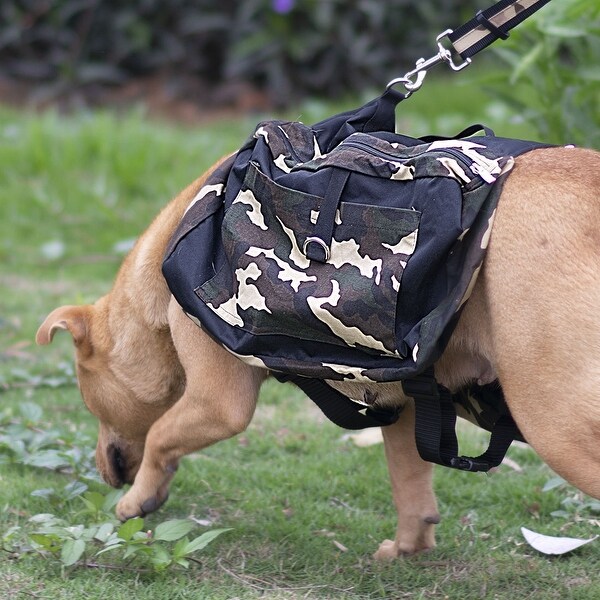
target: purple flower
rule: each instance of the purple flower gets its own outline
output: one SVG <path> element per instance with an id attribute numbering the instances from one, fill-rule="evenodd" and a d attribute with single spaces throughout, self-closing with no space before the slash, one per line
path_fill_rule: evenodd
<path id="1" fill-rule="evenodd" d="M 282 14 L 289 13 L 293 8 L 296 0 L 272 0 L 272 6 L 275 12 Z"/>

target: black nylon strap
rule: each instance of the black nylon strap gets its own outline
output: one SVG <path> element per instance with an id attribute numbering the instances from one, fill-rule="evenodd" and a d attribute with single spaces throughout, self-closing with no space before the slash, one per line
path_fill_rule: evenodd
<path id="1" fill-rule="evenodd" d="M 491 33 L 495 34 L 498 39 L 504 40 L 508 39 L 510 34 L 501 30 L 491 21 L 484 15 L 483 11 L 478 11 L 475 18 L 481 25 Z"/>
<path id="2" fill-rule="evenodd" d="M 488 449 L 481 455 L 475 459 L 463 457 L 459 457 L 458 461 L 466 461 L 468 467 L 471 461 L 476 461 L 490 466 L 489 468 L 499 465 L 502 461 L 515 437 L 516 425 L 510 416 L 502 416 L 496 423 L 492 431 Z M 471 471 L 476 469 L 453 465 L 457 468 Z"/>
<path id="3" fill-rule="evenodd" d="M 313 128 L 318 135 L 320 144 L 323 152 L 328 153 L 350 135 L 356 132 L 366 132 L 384 131 L 395 132 L 395 112 L 397 105 L 406 98 L 405 94 L 393 89 L 387 89 L 382 95 L 369 102 L 359 109 L 350 110 L 328 118 L 314 125 Z"/>
<path id="4" fill-rule="evenodd" d="M 377 410 L 354 402 L 321 380 L 277 373 L 272 374 L 281 382 L 289 381 L 300 387 L 332 422 L 345 429 L 356 430 L 372 427 L 380 427 L 392 424 L 398 419 L 401 410 Z"/>
<path id="5" fill-rule="evenodd" d="M 447 137 L 445 136 L 422 136 L 420 139 L 428 143 L 436 141 L 463 139 L 474 135 L 483 131 L 487 137 L 495 137 L 494 131 L 488 127 L 482 124 L 474 124 L 464 129 L 456 135 Z"/>
<path id="6" fill-rule="evenodd" d="M 328 261 L 335 225 L 335 217 L 342 193 L 350 175 L 351 171 L 344 169 L 334 169 L 325 194 L 313 232 L 313 236 L 307 238 L 304 244 L 305 255 L 308 259 L 324 263 Z"/>
<path id="7" fill-rule="evenodd" d="M 449 467 L 467 471 L 486 471 L 500 464 L 512 442 L 517 436 L 518 430 L 512 418 L 507 415 L 500 417 L 493 427 L 488 449 L 478 457 L 458 456 L 458 443 L 455 431 L 457 417 L 451 393 L 444 387 L 438 385 L 431 368 L 419 376 L 402 382 L 404 392 L 415 399 L 415 432 L 417 448 L 423 460 Z M 281 382 L 290 382 L 300 387 L 331 421 L 342 428 L 353 430 L 391 425 L 398 420 L 401 410 L 378 410 L 356 403 L 321 380 L 277 373 L 272 374 Z"/>
<path id="8" fill-rule="evenodd" d="M 475 17 L 465 24 L 448 34 L 448 38 L 459 55 L 464 59 L 471 57 L 498 39 L 507 39 L 509 31 L 547 4 L 551 0 L 502 0 L 484 11 L 479 11 Z"/>
<path id="9" fill-rule="evenodd" d="M 455 430 L 456 414 L 451 393 L 444 387 L 438 385 L 433 375 L 433 370 L 429 369 L 420 376 L 402 382 L 404 393 L 414 398 L 415 404 L 415 430 L 417 449 L 424 460 L 445 466 L 467 471 L 487 471 L 501 463 L 518 430 L 511 416 L 502 416 L 494 425 L 488 449 L 478 457 L 458 456 L 458 443 Z"/>

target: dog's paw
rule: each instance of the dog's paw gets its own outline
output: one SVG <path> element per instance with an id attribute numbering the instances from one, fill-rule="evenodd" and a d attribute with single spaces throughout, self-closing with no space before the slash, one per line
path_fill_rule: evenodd
<path id="1" fill-rule="evenodd" d="M 432 538 L 429 542 L 413 543 L 398 543 L 398 541 L 386 539 L 380 545 L 378 549 L 373 555 L 374 559 L 381 562 L 388 562 L 396 559 L 402 556 L 410 556 L 415 554 L 432 550 L 435 546 L 435 542 Z"/>
<path id="2" fill-rule="evenodd" d="M 119 520 L 124 521 L 137 517 L 142 517 L 146 514 L 142 509 L 140 504 L 136 499 L 131 497 L 131 493 L 129 492 L 118 501 L 116 508 L 116 515 Z"/>
<path id="3" fill-rule="evenodd" d="M 398 548 L 396 542 L 392 540 L 386 539 L 380 545 L 377 551 L 373 554 L 373 558 L 378 561 L 383 562 L 388 562 L 396 559 L 399 555 Z"/>
<path id="4" fill-rule="evenodd" d="M 158 510 L 168 498 L 168 489 L 160 490 L 154 495 L 140 501 L 133 487 L 118 502 L 116 508 L 116 515 L 119 520 L 124 521 L 136 517 L 143 517 L 147 514 Z"/>

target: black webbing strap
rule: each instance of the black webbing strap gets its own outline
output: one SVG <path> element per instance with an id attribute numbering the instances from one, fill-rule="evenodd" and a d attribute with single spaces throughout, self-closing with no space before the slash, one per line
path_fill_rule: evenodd
<path id="1" fill-rule="evenodd" d="M 417 448 L 423 460 L 449 467 L 467 471 L 487 471 L 500 464 L 513 440 L 518 437 L 518 429 L 509 415 L 501 416 L 493 426 L 488 449 L 478 457 L 458 456 L 458 443 L 455 429 L 457 417 L 452 394 L 444 387 L 438 384 L 433 374 L 433 368 L 420 375 L 401 382 L 406 395 L 413 397 L 415 402 L 415 433 Z M 321 380 L 279 373 L 272 373 L 281 382 L 290 382 L 300 387 L 331 421 L 342 428 L 353 430 L 390 425 L 398 420 L 401 409 L 376 410 L 353 401 Z"/>
<path id="2" fill-rule="evenodd" d="M 289 381 L 300 387 L 331 421 L 342 428 L 353 430 L 390 425 L 398 420 L 401 409 L 377 410 L 360 404 L 351 400 L 343 394 L 334 389 L 321 380 L 278 373 L 272 373 L 281 382 Z"/>
<path id="3" fill-rule="evenodd" d="M 551 0 L 501 0 L 491 7 L 483 11 L 479 11 L 475 17 L 465 24 L 448 34 L 448 38 L 456 51 L 464 60 L 471 57 L 498 39 L 507 39 L 509 31 L 547 4 Z"/>
<path id="4" fill-rule="evenodd" d="M 333 169 L 331 178 L 324 196 L 314 228 L 312 236 L 306 238 L 303 247 L 304 254 L 308 259 L 324 263 L 328 262 L 330 255 L 331 247 L 335 225 L 335 218 L 342 194 L 351 173 L 351 170 L 341 169 Z"/>
<path id="5" fill-rule="evenodd" d="M 486 471 L 500 464 L 513 440 L 518 429 L 510 416 L 503 416 L 496 422 L 492 430 L 488 449 L 478 457 L 458 456 L 458 443 L 455 430 L 456 416 L 452 395 L 447 389 L 437 383 L 433 374 L 433 369 L 429 369 L 421 375 L 402 382 L 404 393 L 414 398 L 415 404 L 415 430 L 417 449 L 424 460 L 445 466 L 467 471 Z"/>
<path id="6" fill-rule="evenodd" d="M 495 137 L 494 131 L 488 127 L 482 124 L 474 124 L 464 129 L 456 135 L 447 137 L 445 136 L 437 136 L 433 135 L 423 136 L 420 139 L 425 142 L 430 143 L 436 141 L 446 141 L 461 139 L 473 136 L 478 133 L 483 132 L 488 137 Z"/>

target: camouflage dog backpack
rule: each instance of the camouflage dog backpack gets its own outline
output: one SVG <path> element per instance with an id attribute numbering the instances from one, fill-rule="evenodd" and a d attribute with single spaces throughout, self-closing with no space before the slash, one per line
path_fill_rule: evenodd
<path id="1" fill-rule="evenodd" d="M 365 382 L 418 381 L 440 356 L 476 281 L 485 253 L 504 176 L 512 168 L 514 156 L 533 149 L 539 144 L 495 137 L 488 129 L 475 125 L 456 139 L 433 137 L 418 139 L 395 133 L 395 107 L 405 96 L 391 89 L 365 106 L 309 126 L 297 122 L 263 121 L 242 148 L 215 170 L 197 193 L 171 240 L 162 269 L 171 291 L 183 310 L 215 339 L 242 360 L 268 369 L 281 379 L 291 379 L 313 396 L 335 394 L 323 380 L 351 380 Z M 472 135 L 483 129 L 486 135 Z"/>

